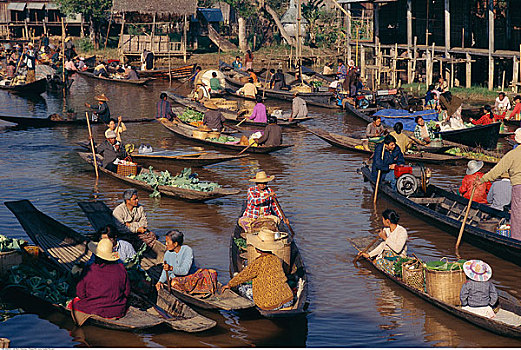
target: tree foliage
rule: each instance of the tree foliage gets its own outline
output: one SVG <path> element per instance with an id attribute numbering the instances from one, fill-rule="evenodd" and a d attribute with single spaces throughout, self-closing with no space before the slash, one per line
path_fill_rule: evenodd
<path id="1" fill-rule="evenodd" d="M 93 20 L 100 21 L 107 18 L 107 13 L 111 8 L 112 4 L 112 0 L 56 0 L 60 7 L 61 11 L 67 14 L 77 13 L 83 15 L 87 21 Z"/>

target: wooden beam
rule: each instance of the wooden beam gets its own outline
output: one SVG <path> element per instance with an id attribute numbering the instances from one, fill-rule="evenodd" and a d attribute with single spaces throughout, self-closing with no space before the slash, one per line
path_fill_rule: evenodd
<path id="1" fill-rule="evenodd" d="M 407 41 L 408 51 L 410 46 L 411 47 L 413 43 L 413 37 L 412 18 L 412 0 L 407 0 Z"/>
<path id="2" fill-rule="evenodd" d="M 466 88 L 471 88 L 471 69 L 472 65 L 470 52 L 469 54 L 467 51 L 466 56 L 466 60 L 467 58 L 466 65 Z"/>
<path id="3" fill-rule="evenodd" d="M 445 21 L 444 19 L 445 29 L 445 53 L 446 57 L 449 57 L 449 52 L 451 44 L 451 40 L 450 36 L 451 32 L 450 25 L 450 0 L 445 0 L 444 3 L 444 13 Z"/>
<path id="4" fill-rule="evenodd" d="M 489 63 L 488 68 L 488 90 L 493 90 L 494 82 L 494 59 L 492 55 L 494 51 L 494 14 L 493 10 L 494 4 L 494 0 L 488 0 L 488 59 Z"/>
<path id="5" fill-rule="evenodd" d="M 374 17 L 373 15 L 374 21 L 374 40 L 375 44 L 379 44 L 380 43 L 379 38 L 379 4 L 375 3 L 373 5 Z"/>
<path id="6" fill-rule="evenodd" d="M 516 87 L 518 82 L 519 82 L 519 66 L 518 59 L 515 55 L 513 58 L 513 66 L 512 85 L 512 90 L 516 92 L 517 94 L 517 89 L 514 87 Z"/>
<path id="7" fill-rule="evenodd" d="M 351 4 L 347 4 L 347 13 L 345 17 L 346 34 L 347 50 L 347 55 L 349 60 L 352 59 L 351 39 L 352 27 L 351 6 Z"/>
<path id="8" fill-rule="evenodd" d="M 366 59 L 365 61 L 366 50 L 364 46 L 362 44 L 360 47 L 360 73 L 363 78 L 367 80 L 366 73 Z"/>
<path id="9" fill-rule="evenodd" d="M 184 15 L 183 34 L 183 55 L 184 63 L 188 62 L 187 61 L 187 29 L 188 31 L 187 25 L 188 27 L 187 17 L 188 16 Z"/>

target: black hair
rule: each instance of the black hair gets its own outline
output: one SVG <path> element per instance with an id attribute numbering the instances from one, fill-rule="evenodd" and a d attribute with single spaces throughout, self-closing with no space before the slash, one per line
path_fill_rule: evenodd
<path id="1" fill-rule="evenodd" d="M 217 77 L 217 73 L 216 72 L 212 72 L 212 77 Z"/>
<path id="2" fill-rule="evenodd" d="M 202 70 L 201 66 L 197 66 L 196 69 L 197 70 Z"/>
<path id="3" fill-rule="evenodd" d="M 249 78 L 248 81 L 249 83 L 253 83 L 253 78 Z"/>
<path id="4" fill-rule="evenodd" d="M 251 69 L 247 69 L 247 72 L 252 72 L 254 71 L 250 68 Z"/>
<path id="5" fill-rule="evenodd" d="M 117 123 L 117 122 L 115 118 L 110 118 L 109 120 L 109 124 L 112 120 L 116 125 Z"/>
<path id="6" fill-rule="evenodd" d="M 251 50 L 250 51 L 248 48 L 247 53 L 250 58 L 252 58 L 252 54 Z"/>
<path id="7" fill-rule="evenodd" d="M 271 68 L 270 71 L 270 73 L 273 73 L 271 74 L 275 73 L 275 69 Z"/>
<path id="8" fill-rule="evenodd" d="M 435 86 L 431 84 L 430 86 L 429 84 L 428 91 L 431 91 L 435 89 Z"/>
<path id="9" fill-rule="evenodd" d="M 268 123 L 271 124 L 277 124 L 277 117 L 273 116 L 269 116 L 268 119 Z"/>
<path id="10" fill-rule="evenodd" d="M 114 261 L 110 261 L 103 259 L 96 255 L 93 256 L 95 257 L 94 264 L 103 265 L 111 264 L 115 264 L 119 263 L 119 260 Z"/>
<path id="11" fill-rule="evenodd" d="M 387 209 L 383 211 L 382 215 L 384 219 L 388 220 L 393 224 L 398 224 L 400 218 L 399 214 L 397 214 L 395 210 L 391 209 Z"/>
<path id="12" fill-rule="evenodd" d="M 505 92 L 499 92 L 498 96 L 502 96 L 500 95 L 506 96 Z"/>
<path id="13" fill-rule="evenodd" d="M 257 103 L 261 103 L 263 101 L 262 96 L 258 95 L 257 97 L 256 95 L 256 101 Z"/>
<path id="14" fill-rule="evenodd" d="M 117 239 L 117 230 L 115 226 L 111 224 L 109 224 L 99 229 L 93 236 L 93 241 L 97 241 L 101 240 L 102 235 L 106 234 L 109 238 Z"/>
<path id="15" fill-rule="evenodd" d="M 338 64 L 342 63 L 343 65 L 344 61 L 341 59 L 339 59 L 337 60 Z"/>
<path id="16" fill-rule="evenodd" d="M 399 122 L 397 122 L 393 127 L 393 128 L 397 134 L 401 134 L 401 133 L 403 129 L 403 123 Z"/>
<path id="17" fill-rule="evenodd" d="M 167 97 L 167 94 L 165 93 L 161 93 L 160 95 L 160 99 L 162 99 L 162 100 Z"/>
<path id="18" fill-rule="evenodd" d="M 385 145 L 389 145 L 389 144 L 394 142 L 395 144 L 396 142 L 396 140 L 394 136 L 387 134 L 389 135 L 386 135 L 384 139 L 384 143 Z"/>
<path id="19" fill-rule="evenodd" d="M 513 99 L 514 101 L 517 100 L 521 100 L 521 95 L 516 95 Z"/>
<path id="20" fill-rule="evenodd" d="M 489 116 L 492 120 L 494 117 L 492 110 L 492 107 L 489 105 L 485 105 L 483 108 L 485 113 L 490 115 Z"/>
<path id="21" fill-rule="evenodd" d="M 236 60 L 238 57 L 240 60 L 240 56 L 236 56 Z"/>
<path id="22" fill-rule="evenodd" d="M 172 241 L 173 242 L 177 242 L 179 246 L 182 246 L 184 241 L 184 236 L 182 232 L 178 230 L 171 230 L 165 234 L 165 237 L 169 237 Z"/>
<path id="23" fill-rule="evenodd" d="M 377 120 L 382 118 L 379 116 L 373 116 L 373 118 L 372 118 L 375 123 L 376 121 Z"/>
<path id="24" fill-rule="evenodd" d="M 423 119 L 423 117 L 421 116 L 416 116 L 415 119 L 415 123 L 419 123 L 418 122 L 420 118 Z"/>

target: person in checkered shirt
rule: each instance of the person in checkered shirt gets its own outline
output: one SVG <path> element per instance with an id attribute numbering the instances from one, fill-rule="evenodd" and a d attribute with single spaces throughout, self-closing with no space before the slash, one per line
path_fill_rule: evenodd
<path id="1" fill-rule="evenodd" d="M 276 205 L 274 200 L 277 195 L 268 187 L 267 183 L 273 180 L 275 176 L 269 176 L 263 171 L 257 173 L 254 179 L 248 180 L 255 183 L 256 185 L 249 188 L 247 196 L 247 206 L 245 211 L 239 220 L 239 224 L 245 231 L 249 231 L 249 225 L 259 217 L 275 216 L 278 217 L 278 221 L 283 219 L 286 224 L 290 224 L 287 219 L 284 220 L 281 212 L 278 206 Z"/>

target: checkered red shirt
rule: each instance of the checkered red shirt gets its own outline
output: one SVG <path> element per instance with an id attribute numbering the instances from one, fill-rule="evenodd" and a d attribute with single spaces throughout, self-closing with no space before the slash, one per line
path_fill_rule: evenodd
<path id="1" fill-rule="evenodd" d="M 262 191 L 256 186 L 248 188 L 247 201 L 247 207 L 243 215 L 243 216 L 254 219 L 258 218 L 260 216 L 267 216 L 273 213 L 282 219 L 282 215 L 278 208 L 274 203 L 272 198 L 267 196 L 272 193 L 275 193 L 268 187 Z"/>

